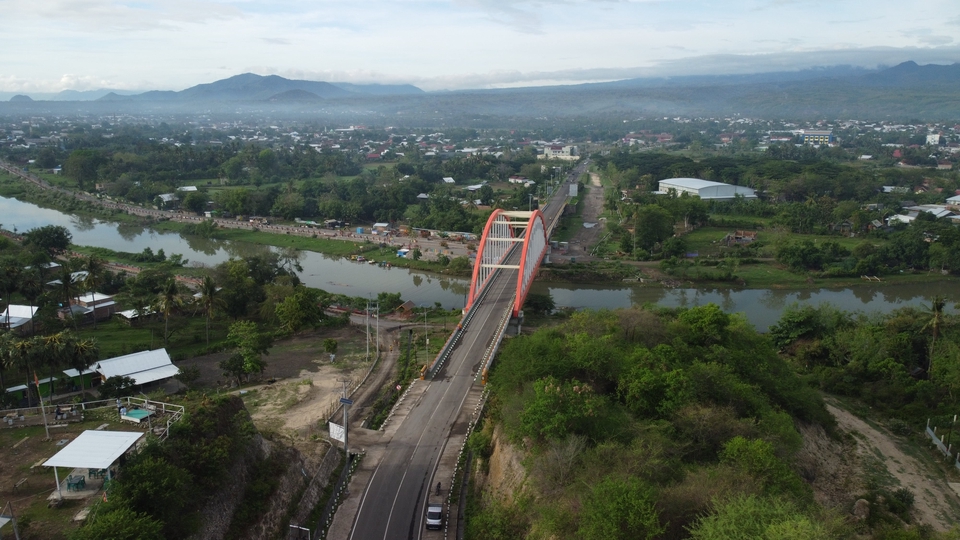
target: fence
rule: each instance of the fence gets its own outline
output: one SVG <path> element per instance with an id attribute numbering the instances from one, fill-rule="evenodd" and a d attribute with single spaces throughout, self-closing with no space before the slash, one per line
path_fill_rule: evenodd
<path id="1" fill-rule="evenodd" d="M 939 451 L 947 457 L 955 457 L 954 465 L 960 471 L 960 452 L 955 456 L 952 451 L 952 443 L 949 446 L 944 443 L 942 435 L 938 437 L 937 432 L 937 427 L 930 428 L 930 418 L 928 420 L 925 431 L 937 447 Z"/>
<path id="2" fill-rule="evenodd" d="M 346 461 L 336 484 L 333 488 L 331 495 L 317 524 L 314 538 L 318 540 L 325 538 L 329 528 L 332 523 L 335 513 L 343 497 L 344 492 L 348 486 L 349 480 L 364 455 L 362 452 L 358 454 L 352 454 L 345 457 Z"/>
<path id="3" fill-rule="evenodd" d="M 494 338 L 486 350 L 481 360 L 480 367 L 478 375 L 482 376 L 482 383 L 485 385 L 487 381 L 489 369 L 501 343 L 507 326 L 512 316 L 512 311 L 508 308 L 504 313 L 499 324 Z M 512 306 L 515 295 L 511 300 L 510 305 Z"/>
<path id="4" fill-rule="evenodd" d="M 157 413 L 165 420 L 165 425 L 153 429 L 155 433 L 162 441 L 168 437 L 171 425 L 183 417 L 185 410 L 183 406 L 131 396 L 120 399 L 120 403 L 129 409 L 133 405 Z M 42 422 L 41 418 L 45 410 L 52 406 L 45 405 L 42 410 L 40 406 L 24 408 L 0 410 L 0 415 L 10 427 L 19 422 L 23 425 L 38 425 Z M 60 405 L 68 418 L 87 411 L 92 411 L 117 408 L 117 399 L 102 400 Z"/>
<path id="5" fill-rule="evenodd" d="M 432 363 L 425 367 L 421 374 L 421 379 L 432 378 L 441 368 L 459 342 L 463 332 L 468 326 L 477 312 L 476 308 L 481 302 L 487 292 L 488 287 L 483 287 L 464 317 L 461 322 L 448 339 L 437 355 Z M 488 278 L 488 283 L 493 281 L 500 274 L 500 269 L 498 269 Z"/>

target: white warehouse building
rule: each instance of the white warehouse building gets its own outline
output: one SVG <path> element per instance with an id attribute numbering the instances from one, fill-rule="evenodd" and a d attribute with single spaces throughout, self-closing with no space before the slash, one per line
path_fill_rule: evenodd
<path id="1" fill-rule="evenodd" d="M 659 189 L 658 194 L 667 194 L 672 189 L 678 194 L 687 193 L 698 196 L 704 200 L 731 200 L 739 195 L 746 199 L 753 199 L 757 198 L 754 190 L 750 188 L 706 180 L 691 178 L 672 178 L 659 181 Z"/>

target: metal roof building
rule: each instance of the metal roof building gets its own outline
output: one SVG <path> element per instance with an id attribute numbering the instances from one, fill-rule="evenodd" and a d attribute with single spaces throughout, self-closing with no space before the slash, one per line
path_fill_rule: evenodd
<path id="1" fill-rule="evenodd" d="M 678 194 L 687 193 L 698 196 L 704 200 L 731 200 L 738 196 L 748 199 L 753 199 L 757 198 L 754 190 L 750 188 L 706 180 L 691 178 L 672 178 L 659 181 L 659 194 L 666 194 L 672 189 Z"/>
<path id="2" fill-rule="evenodd" d="M 180 369 L 173 365 L 169 356 L 165 349 L 156 350 L 139 352 L 96 362 L 90 366 L 90 369 L 98 372 L 106 379 L 116 376 L 123 376 L 130 377 L 139 385 L 175 376 Z"/>

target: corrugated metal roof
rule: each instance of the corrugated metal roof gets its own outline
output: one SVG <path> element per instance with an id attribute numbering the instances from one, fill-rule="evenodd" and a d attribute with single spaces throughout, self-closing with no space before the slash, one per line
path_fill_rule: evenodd
<path id="1" fill-rule="evenodd" d="M 115 376 L 126 376 L 132 378 L 138 385 L 174 376 L 179 370 L 171 361 L 169 356 L 164 348 L 150 351 L 144 351 L 97 362 L 90 367 L 108 378 Z"/>
<path id="2" fill-rule="evenodd" d="M 45 466 L 77 468 L 105 469 L 109 467 L 145 434 L 133 432 L 106 431 L 86 430 L 64 448 L 44 463 Z"/>
<path id="3" fill-rule="evenodd" d="M 729 185 L 723 183 L 707 180 L 691 178 L 669 178 L 671 179 L 660 180 L 659 183 L 671 186 L 683 187 L 693 189 L 701 189 L 707 187 Z"/>
<path id="4" fill-rule="evenodd" d="M 6 318 L 9 310 L 9 316 L 12 318 L 22 318 L 31 319 L 36 312 L 38 308 L 33 306 L 19 305 L 14 305 L 12 304 L 0 314 L 0 318 Z"/>

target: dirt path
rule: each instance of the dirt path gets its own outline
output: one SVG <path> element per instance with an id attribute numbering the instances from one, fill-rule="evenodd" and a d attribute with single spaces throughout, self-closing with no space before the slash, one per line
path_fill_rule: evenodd
<path id="1" fill-rule="evenodd" d="M 904 452 L 897 443 L 895 437 L 868 424 L 831 400 L 827 400 L 827 409 L 836 418 L 839 428 L 853 436 L 857 442 L 857 453 L 861 458 L 878 459 L 898 484 L 915 494 L 914 514 L 919 522 L 930 525 L 939 531 L 948 530 L 956 521 L 958 503 L 957 496 L 951 489 L 945 480 L 932 474 L 929 467 Z"/>
<path id="2" fill-rule="evenodd" d="M 570 250 L 565 256 L 551 256 L 556 260 L 566 260 L 570 257 L 576 257 L 580 261 L 590 260 L 590 252 L 606 231 L 605 223 L 598 218 L 603 210 L 604 192 L 599 175 L 595 173 L 590 173 L 591 185 L 584 190 L 581 216 L 584 224 L 595 224 L 592 228 L 581 227 L 569 241 Z"/>

